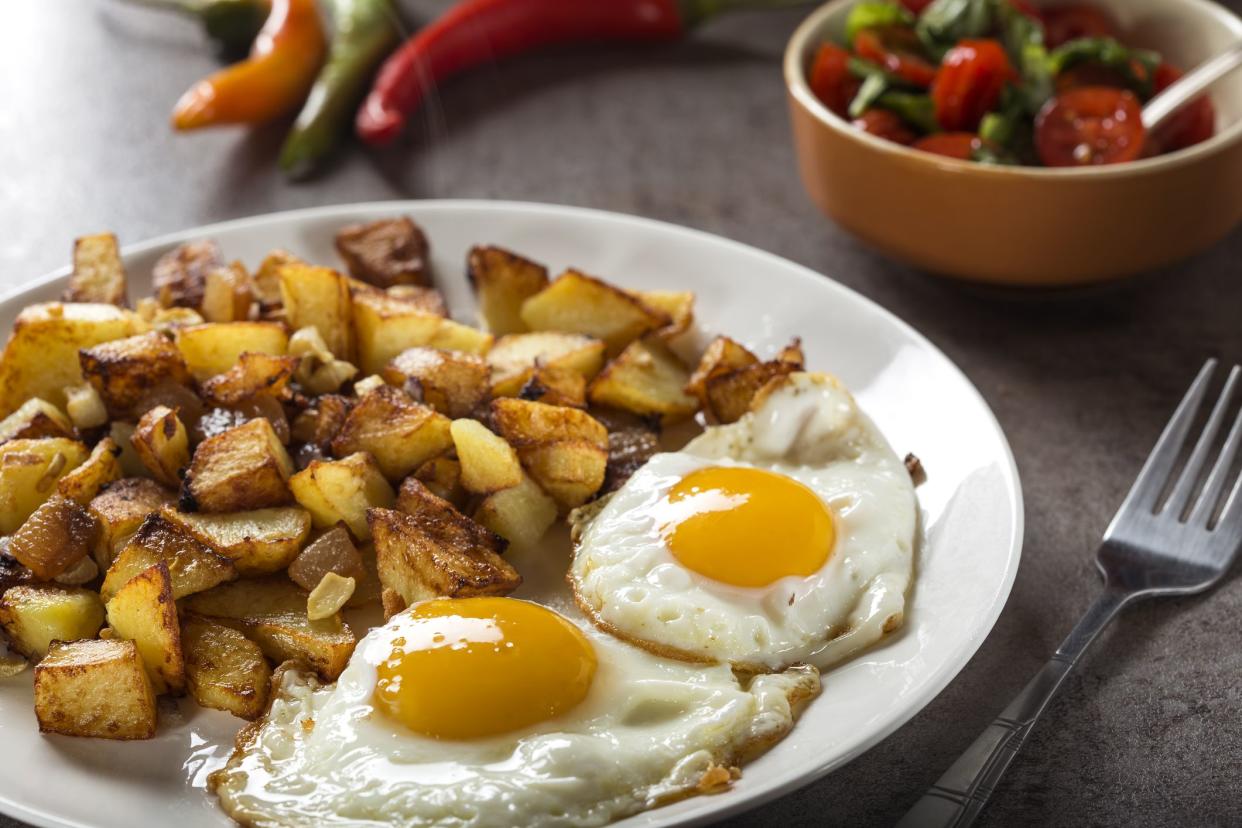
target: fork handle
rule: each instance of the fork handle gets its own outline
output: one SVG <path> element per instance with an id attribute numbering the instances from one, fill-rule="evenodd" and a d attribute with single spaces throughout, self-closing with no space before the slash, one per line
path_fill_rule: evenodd
<path id="1" fill-rule="evenodd" d="M 996 786 L 1026 740 L 1038 719 L 1084 651 L 1134 594 L 1110 585 L 1095 601 L 1045 666 L 898 823 L 898 828 L 963 828 L 972 824 L 984 807 Z"/>

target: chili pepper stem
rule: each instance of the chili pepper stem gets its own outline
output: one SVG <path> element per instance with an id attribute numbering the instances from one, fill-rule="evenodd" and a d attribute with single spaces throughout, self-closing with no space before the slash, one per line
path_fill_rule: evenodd
<path id="1" fill-rule="evenodd" d="M 688 28 L 727 12 L 750 10 L 770 10 L 815 5 L 817 0 L 676 0 L 684 23 Z"/>

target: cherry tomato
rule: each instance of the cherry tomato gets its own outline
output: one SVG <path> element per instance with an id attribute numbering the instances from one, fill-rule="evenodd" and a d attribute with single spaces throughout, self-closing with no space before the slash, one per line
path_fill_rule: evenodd
<path id="1" fill-rule="evenodd" d="M 925 8 L 931 4 L 932 0 L 900 0 L 901 5 L 911 12 L 917 17 Z"/>
<path id="2" fill-rule="evenodd" d="M 1051 167 L 1078 166 L 1119 163 L 1135 160 L 1142 154 L 1146 136 L 1141 120 L 1141 109 L 1138 99 L 1129 91 L 1103 87 L 1083 87 L 1059 94 L 1050 100 L 1037 115 L 1035 123 L 1035 144 L 1038 155 L 1044 164 Z"/>
<path id="3" fill-rule="evenodd" d="M 937 121 L 947 131 L 971 131 L 976 129 L 981 117 L 996 106 L 1005 85 L 1014 74 L 1004 48 L 996 40 L 962 40 L 944 56 L 931 89 Z"/>
<path id="4" fill-rule="evenodd" d="M 1151 137 L 1157 153 L 1170 152 L 1188 147 L 1212 137 L 1215 133 L 1215 107 L 1205 94 L 1189 103 L 1173 116 Z M 1155 73 L 1153 81 L 1155 91 L 1159 92 L 1181 77 L 1183 73 L 1180 69 L 1167 63 L 1161 63 Z"/>
<path id="5" fill-rule="evenodd" d="M 982 145 L 981 141 L 975 134 L 966 132 L 947 132 L 929 135 L 918 140 L 911 146 L 915 149 L 943 156 L 964 160 L 971 160 L 974 156 L 974 152 Z"/>
<path id="6" fill-rule="evenodd" d="M 883 67 L 891 73 L 914 85 L 925 88 L 931 85 L 936 75 L 936 67 L 923 56 L 921 43 L 913 30 L 906 26 L 894 25 L 862 30 L 855 35 L 853 46 L 856 55 Z"/>
<path id="7" fill-rule="evenodd" d="M 1049 49 L 1055 48 L 1071 40 L 1086 37 L 1103 37 L 1118 38 L 1120 34 L 1119 27 L 1108 14 L 1095 7 L 1084 5 L 1067 5 L 1043 9 L 1040 16 L 1044 24 L 1045 42 Z"/>
<path id="8" fill-rule="evenodd" d="M 815 95 L 825 106 L 838 115 L 845 117 L 850 103 L 858 92 L 860 81 L 850 73 L 848 67 L 849 53 L 843 49 L 831 44 L 825 44 L 820 47 L 813 62 L 810 74 L 810 86 Z"/>
<path id="9" fill-rule="evenodd" d="M 1020 13 L 1038 22 L 1042 22 L 1042 16 L 1040 11 L 1024 0 L 1010 0 L 1011 6 Z"/>
<path id="10" fill-rule="evenodd" d="M 915 141 L 916 135 L 895 113 L 884 109 L 873 108 L 868 110 L 859 118 L 852 122 L 854 126 L 873 135 L 904 145 L 909 145 Z"/>

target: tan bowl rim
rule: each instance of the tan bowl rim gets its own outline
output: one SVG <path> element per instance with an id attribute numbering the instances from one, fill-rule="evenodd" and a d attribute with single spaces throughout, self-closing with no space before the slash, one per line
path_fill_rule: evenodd
<path id="1" fill-rule="evenodd" d="M 1192 164 L 1204 156 L 1218 152 L 1242 139 L 1242 118 L 1208 140 L 1182 150 L 1152 158 L 1120 164 L 1073 168 L 1026 167 L 976 163 L 923 152 L 872 135 L 857 128 L 825 107 L 811 91 L 806 69 L 801 58 L 809 41 L 829 17 L 859 0 L 832 0 L 811 13 L 795 31 L 788 42 L 784 56 L 783 69 L 786 86 L 799 103 L 829 128 L 877 151 L 960 174 L 972 174 L 983 178 L 1014 179 L 1101 179 L 1162 173 L 1168 169 Z M 1208 0 L 1170 0 L 1170 4 L 1183 6 L 1197 14 L 1210 16 L 1242 37 L 1242 20 L 1224 7 Z"/>

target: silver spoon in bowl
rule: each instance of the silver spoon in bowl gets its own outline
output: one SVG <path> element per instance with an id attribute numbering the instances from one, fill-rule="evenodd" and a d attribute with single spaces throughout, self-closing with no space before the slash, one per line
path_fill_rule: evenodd
<path id="1" fill-rule="evenodd" d="M 1142 124 L 1149 133 L 1159 128 L 1183 107 L 1198 96 L 1211 85 L 1242 64 L 1242 40 L 1224 51 L 1210 58 L 1199 65 L 1149 100 L 1142 110 Z"/>

